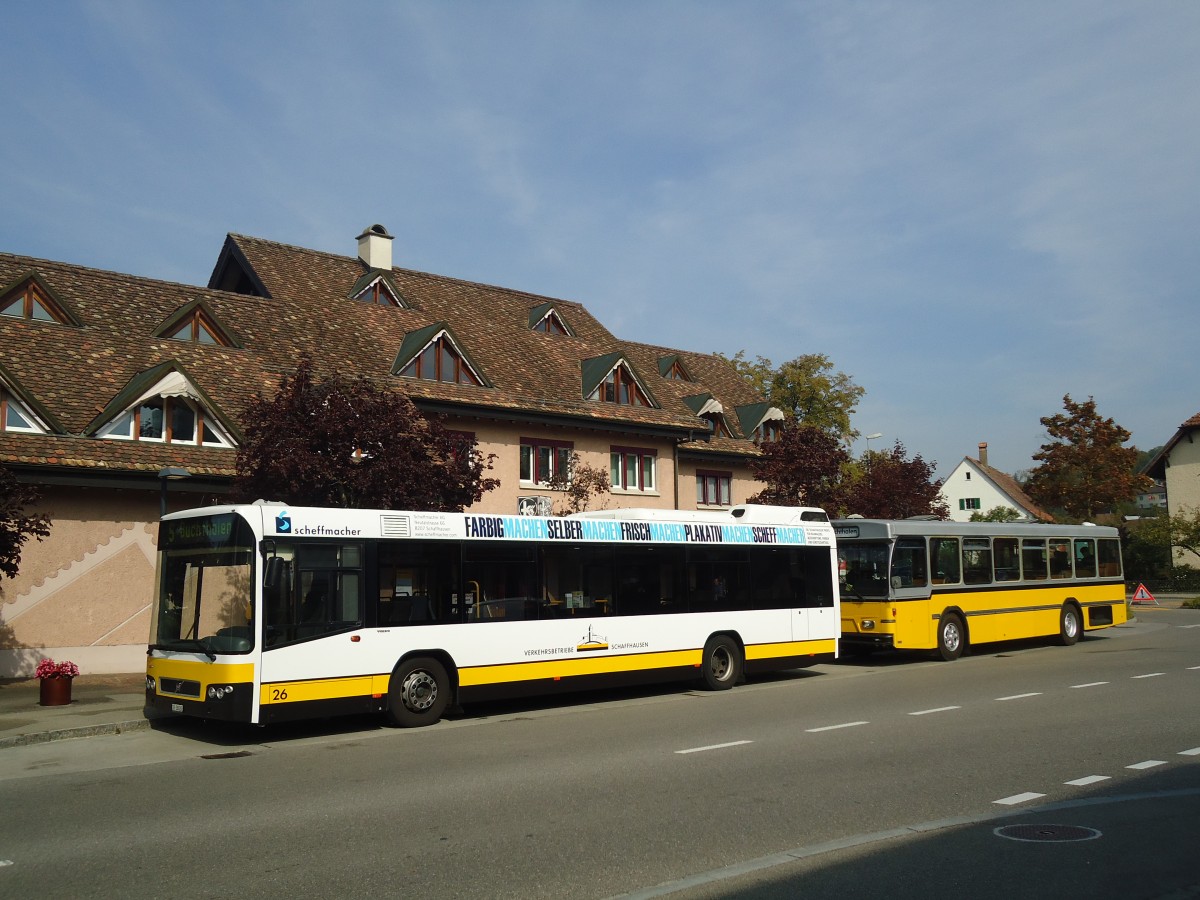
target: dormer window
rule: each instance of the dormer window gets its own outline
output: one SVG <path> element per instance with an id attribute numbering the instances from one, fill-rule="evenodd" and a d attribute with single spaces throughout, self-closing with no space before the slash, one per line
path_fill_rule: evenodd
<path id="1" fill-rule="evenodd" d="M 628 368 L 622 363 L 614 367 L 588 397 L 589 400 L 636 406 L 651 406 L 648 398 Z"/>
<path id="2" fill-rule="evenodd" d="M 36 276 L 29 276 L 4 293 L 0 298 L 0 316 L 32 321 L 49 322 L 68 325 L 77 324 L 62 305 L 54 299 L 46 288 Z"/>
<path id="3" fill-rule="evenodd" d="M 41 434 L 45 430 L 39 426 L 33 414 L 14 396 L 5 389 L 0 388 L 0 431 Z"/>
<path id="4" fill-rule="evenodd" d="M 664 379 L 679 381 L 690 382 L 694 380 L 687 371 L 678 355 L 659 357 L 658 363 L 660 373 Z"/>
<path id="5" fill-rule="evenodd" d="M 529 326 L 531 330 L 551 334 L 565 336 L 572 336 L 571 330 L 567 327 L 566 323 L 551 303 L 543 303 L 531 309 L 529 317 Z"/>
<path id="6" fill-rule="evenodd" d="M 406 304 L 401 301 L 398 291 L 390 282 L 385 273 L 379 272 L 374 272 L 362 277 L 352 288 L 350 296 L 354 299 L 374 305 L 405 308 Z"/>
<path id="7" fill-rule="evenodd" d="M 441 382 L 474 385 L 482 385 L 482 381 L 445 333 L 443 332 L 423 348 L 420 353 L 399 372 L 401 376 Z"/>
<path id="8" fill-rule="evenodd" d="M 199 405 L 189 398 L 178 396 L 148 398 L 118 416 L 97 433 L 102 438 L 231 447 L 231 442 Z"/>
<path id="9" fill-rule="evenodd" d="M 188 314 L 172 329 L 163 334 L 163 338 L 208 345 L 227 346 L 231 343 L 224 337 L 221 331 L 203 310 L 197 307 Z"/>
<path id="10" fill-rule="evenodd" d="M 708 423 L 712 436 L 717 437 L 732 438 L 732 434 L 726 422 L 723 414 L 714 412 L 703 415 L 704 420 Z"/>
<path id="11" fill-rule="evenodd" d="M 765 420 L 754 430 L 753 437 L 754 442 L 759 445 L 773 443 L 779 439 L 782 423 L 778 420 Z"/>

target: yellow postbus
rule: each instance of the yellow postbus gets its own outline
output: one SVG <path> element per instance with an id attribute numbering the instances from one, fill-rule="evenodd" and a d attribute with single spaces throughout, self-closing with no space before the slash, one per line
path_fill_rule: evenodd
<path id="1" fill-rule="evenodd" d="M 841 647 L 847 652 L 889 648 L 934 652 L 943 660 L 956 660 L 970 645 L 1045 636 L 1071 646 L 1088 632 L 1128 621 L 1118 531 L 1112 527 L 999 523 L 961 523 L 933 520 L 843 519 L 834 522 L 838 551 L 841 604 Z"/>

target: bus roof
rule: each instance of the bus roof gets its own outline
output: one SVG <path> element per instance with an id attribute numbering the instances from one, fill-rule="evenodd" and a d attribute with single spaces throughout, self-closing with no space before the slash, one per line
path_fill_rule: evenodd
<path id="1" fill-rule="evenodd" d="M 1117 528 L 1090 524 L 1054 524 L 999 522 L 957 522 L 944 520 L 914 519 L 893 520 L 885 519 L 855 519 L 836 519 L 832 522 L 837 540 L 871 539 L 888 539 L 905 536 L 938 536 L 983 537 L 987 536 L 1045 538 L 1083 537 L 1100 538 L 1117 538 Z"/>

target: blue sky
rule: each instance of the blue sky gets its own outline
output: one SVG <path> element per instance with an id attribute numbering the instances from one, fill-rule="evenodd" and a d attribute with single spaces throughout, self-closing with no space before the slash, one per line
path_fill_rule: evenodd
<path id="1" fill-rule="evenodd" d="M 193 284 L 205 285 L 227 231 L 353 256 L 357 233 L 377 221 L 392 232 L 396 265 L 584 302 L 617 336 L 685 349 L 764 356 L 775 362 L 822 352 L 866 390 L 854 426 L 938 462 L 941 475 L 987 440 L 992 465 L 1012 473 L 1028 469 L 1045 435 L 1039 419 L 1089 395 L 1145 449 L 1164 443 L 1200 406 L 1200 250 L 1200 4 L 1192 0 L 985 2 L 394 2 L 14 2 L 0 4 L 0 32 L 7 36 L 0 90 L 0 250 Z"/>

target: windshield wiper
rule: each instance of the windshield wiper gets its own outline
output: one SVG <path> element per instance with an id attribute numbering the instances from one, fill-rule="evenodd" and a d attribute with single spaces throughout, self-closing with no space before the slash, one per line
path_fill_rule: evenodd
<path id="1" fill-rule="evenodd" d="M 198 649 L 202 652 L 212 661 L 216 661 L 216 654 L 209 647 L 205 639 L 181 639 L 168 643 L 158 643 L 149 645 L 151 649 L 166 650 L 178 650 L 185 647 Z"/>

